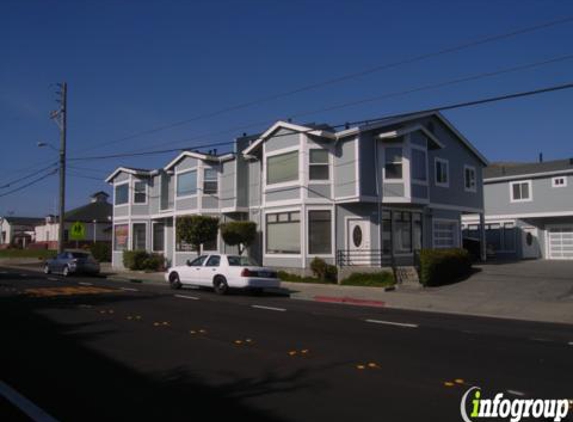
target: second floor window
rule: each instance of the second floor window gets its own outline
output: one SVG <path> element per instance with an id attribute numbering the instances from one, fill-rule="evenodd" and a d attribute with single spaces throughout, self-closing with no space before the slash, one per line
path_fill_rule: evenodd
<path id="1" fill-rule="evenodd" d="M 298 151 L 295 151 L 273 156 L 267 158 L 267 184 L 274 184 L 298 180 L 299 178 Z"/>
<path id="2" fill-rule="evenodd" d="M 447 160 L 436 158 L 435 165 L 435 185 L 440 186 L 449 187 L 449 163 Z"/>
<path id="3" fill-rule="evenodd" d="M 134 184 L 134 203 L 137 204 L 147 203 L 146 183 L 142 181 L 136 181 Z"/>
<path id="4" fill-rule="evenodd" d="M 329 162 L 328 151 L 320 149 L 311 149 L 309 153 L 309 180 L 329 180 Z"/>
<path id="5" fill-rule="evenodd" d="M 523 182 L 514 182 L 510 184 L 511 190 L 511 202 L 516 202 L 531 201 L 531 181 L 525 181 Z"/>
<path id="6" fill-rule="evenodd" d="M 386 149 L 385 154 L 385 179 L 402 179 L 403 170 L 402 157 L 402 148 L 395 147 L 391 147 Z"/>
<path id="7" fill-rule="evenodd" d="M 116 186 L 115 189 L 115 205 L 120 205 L 127 204 L 129 200 L 129 186 L 126 182 L 124 184 Z"/>
<path id="8" fill-rule="evenodd" d="M 183 173 L 177 175 L 177 196 L 182 196 L 195 195 L 197 191 L 197 171 L 190 171 Z"/>
<path id="9" fill-rule="evenodd" d="M 218 190 L 218 177 L 216 169 L 205 169 L 204 171 L 203 194 L 217 194 Z"/>

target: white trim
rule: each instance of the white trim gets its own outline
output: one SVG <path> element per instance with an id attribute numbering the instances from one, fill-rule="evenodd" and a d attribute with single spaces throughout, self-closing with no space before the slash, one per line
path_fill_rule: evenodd
<path id="1" fill-rule="evenodd" d="M 360 189 L 361 185 L 360 176 L 360 146 L 359 144 L 361 137 L 359 136 L 354 139 L 355 145 L 355 193 L 358 197 L 361 193 Z"/>
<path id="2" fill-rule="evenodd" d="M 263 167 L 263 175 L 262 179 L 263 183 L 263 194 L 266 194 L 268 190 L 282 189 L 280 188 L 300 186 L 302 182 L 302 172 L 304 163 L 301 163 L 302 159 L 301 148 L 301 141 L 299 137 L 299 141 L 298 145 L 294 145 L 270 152 L 264 152 Z M 298 152 L 298 178 L 291 180 L 272 184 L 268 184 L 267 177 L 268 159 L 277 156 L 288 154 L 294 152 Z"/>
<path id="3" fill-rule="evenodd" d="M 519 181 L 513 181 L 509 183 L 509 187 L 510 201 L 512 203 L 516 203 L 529 202 L 533 201 L 532 182 L 532 180 L 521 180 Z M 515 199 L 513 196 L 513 186 L 518 184 L 520 185 L 524 184 L 528 184 L 528 189 L 529 197 L 527 198 Z"/>
<path id="4" fill-rule="evenodd" d="M 405 175 L 405 152 L 406 146 L 404 142 L 389 144 L 383 144 L 381 149 L 382 151 L 382 183 L 405 183 L 406 180 Z M 401 149 L 401 159 L 400 163 L 402 167 L 402 178 L 387 178 L 386 173 L 386 161 L 387 149 L 390 148 L 397 148 Z M 391 164 L 396 164 L 396 162 L 392 162 Z M 406 192 L 404 189 L 404 195 Z"/>
<path id="5" fill-rule="evenodd" d="M 201 161 L 211 161 L 220 162 L 224 159 L 227 161 L 229 154 L 219 157 L 209 155 L 191 151 L 184 151 L 181 153 L 164 167 L 164 170 L 167 171 L 177 164 L 181 159 L 188 157 L 195 158 Z"/>
<path id="6" fill-rule="evenodd" d="M 118 167 L 115 171 L 110 174 L 104 181 L 107 183 L 111 183 L 111 182 L 119 173 L 123 172 L 129 175 L 147 176 L 147 177 L 156 175 L 159 172 L 156 170 L 138 170 L 125 167 Z"/>
<path id="7" fill-rule="evenodd" d="M 463 169 L 463 177 L 464 191 L 467 192 L 476 193 L 477 191 L 477 170 L 475 166 L 464 164 Z M 474 175 L 474 186 L 469 188 L 467 187 L 466 174 L 466 170 L 472 170 Z"/>
<path id="8" fill-rule="evenodd" d="M 552 187 L 554 188 L 558 188 L 567 187 L 567 177 L 565 176 L 561 176 L 559 177 L 553 177 L 552 180 Z M 560 184 L 555 183 L 559 180 L 563 180 L 563 182 L 564 183 Z"/>
<path id="9" fill-rule="evenodd" d="M 348 215 L 344 217 L 344 231 L 343 248 L 350 251 L 351 247 L 350 247 L 352 240 L 352 235 L 349 231 L 349 225 L 350 221 L 354 221 L 363 222 L 367 223 L 368 239 L 369 246 L 364 250 L 372 250 L 372 231 L 373 225 L 378 231 L 379 225 L 371 221 L 369 217 L 365 217 L 356 215 Z M 364 264 L 361 266 L 367 266 L 371 264 L 371 258 L 369 257 L 364 260 Z M 363 237 L 364 239 L 364 232 Z"/>
<path id="10" fill-rule="evenodd" d="M 133 205 L 148 205 L 149 203 L 149 185 L 147 181 L 145 180 L 140 179 L 136 178 L 133 182 L 133 188 L 131 196 L 132 202 L 133 200 Z M 135 197 L 136 193 L 135 186 L 136 183 L 144 183 L 145 189 L 145 202 L 137 202 L 135 201 Z"/>
<path id="11" fill-rule="evenodd" d="M 450 173 L 449 160 L 444 158 L 438 157 L 434 157 L 434 176 L 433 174 L 434 185 L 438 187 L 449 188 L 450 186 Z M 446 182 L 438 182 L 437 178 L 438 174 L 437 172 L 438 168 L 437 163 L 439 162 L 446 165 Z"/>
<path id="12" fill-rule="evenodd" d="M 573 174 L 573 169 L 562 169 L 564 170 L 559 170 L 547 172 L 533 173 L 518 175 L 507 176 L 488 178 L 483 178 L 484 182 L 493 182 L 513 180 L 519 180 L 524 179 L 537 178 L 547 176 L 560 175 L 564 175 Z"/>
<path id="13" fill-rule="evenodd" d="M 301 260 L 301 266 L 303 263 L 305 238 L 304 235 L 304 223 L 303 225 L 304 217 L 304 207 L 299 203 L 299 207 L 290 207 L 278 209 L 263 209 L 261 215 L 262 215 L 261 224 L 263 236 L 262 237 L 262 254 L 263 258 L 292 258 Z M 300 249 L 299 253 L 288 254 L 282 253 L 275 254 L 271 253 L 267 253 L 267 246 L 266 242 L 267 234 L 267 214 L 273 214 L 288 213 L 291 212 L 299 212 L 300 234 L 299 232 Z"/>
<path id="14" fill-rule="evenodd" d="M 420 124 L 416 124 L 408 127 L 388 132 L 382 133 L 377 136 L 380 139 L 390 139 L 399 137 L 414 132 L 419 131 L 423 132 L 426 137 L 430 139 L 440 148 L 445 148 L 444 144 L 433 134 L 426 128 Z"/>
<path id="15" fill-rule="evenodd" d="M 493 219 L 491 220 L 500 219 L 521 219 L 532 218 L 555 217 L 564 217 L 573 216 L 573 211 L 564 211 L 562 212 L 543 212 L 535 213 L 513 214 L 495 215 L 487 216 L 486 214 L 486 219 Z M 472 218 L 471 216 L 467 218 Z"/>

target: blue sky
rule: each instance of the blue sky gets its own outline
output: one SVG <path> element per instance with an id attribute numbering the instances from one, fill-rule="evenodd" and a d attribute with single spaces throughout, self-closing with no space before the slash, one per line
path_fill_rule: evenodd
<path id="1" fill-rule="evenodd" d="M 55 151 L 35 147 L 38 141 L 58 143 L 58 128 L 47 116 L 56 106 L 53 82 L 68 81 L 68 156 L 79 157 L 154 149 L 185 147 L 232 140 L 244 130 L 221 131 L 255 123 L 247 133 L 265 130 L 265 122 L 350 101 L 573 54 L 573 22 L 403 66 L 269 102 L 120 142 L 111 142 L 132 134 L 328 79 L 548 21 L 573 15 L 573 1 L 363 1 L 264 0 L 208 1 L 49 1 L 5 0 L 0 3 L 0 186 L 58 159 Z M 573 157 L 569 120 L 572 116 L 573 89 L 545 95 L 446 112 L 446 116 L 491 160 L 532 161 L 542 151 L 546 160 Z M 326 122 L 334 124 L 573 81 L 573 59 L 550 65 L 303 117 L 294 122 Z M 144 157 L 75 162 L 68 178 L 68 209 L 85 203 L 90 193 L 108 189 L 102 178 L 119 165 L 156 168 L 173 159 L 174 153 Z M 40 216 L 54 211 L 57 198 L 57 178 L 53 176 L 31 187 L 0 199 L 0 214 Z"/>

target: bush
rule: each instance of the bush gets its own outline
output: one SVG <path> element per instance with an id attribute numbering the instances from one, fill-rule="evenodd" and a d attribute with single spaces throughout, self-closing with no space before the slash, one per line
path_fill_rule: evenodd
<path id="1" fill-rule="evenodd" d="M 360 286 L 375 287 L 385 287 L 390 286 L 395 284 L 395 280 L 394 276 L 391 272 L 385 271 L 369 273 L 353 273 L 348 277 L 341 282 L 342 285 Z"/>
<path id="2" fill-rule="evenodd" d="M 131 250 L 133 251 L 124 250 L 123 255 L 123 263 L 125 267 L 131 270 L 141 270 L 158 271 L 164 268 L 164 257 L 158 254 L 150 253 L 144 250 Z"/>
<path id="3" fill-rule="evenodd" d="M 467 250 L 461 249 L 423 249 L 420 253 L 420 283 L 426 286 L 438 286 L 452 283 L 470 274 L 472 262 L 470 255 Z"/>
<path id="4" fill-rule="evenodd" d="M 233 246 L 237 246 L 239 255 L 242 255 L 246 247 L 247 247 L 255 241 L 257 234 L 257 228 L 256 223 L 249 221 L 235 221 L 221 224 L 220 226 L 222 238 L 227 245 Z"/>
<path id="5" fill-rule="evenodd" d="M 98 243 L 92 244 L 89 248 L 94 258 L 100 262 L 111 262 L 112 252 L 111 248 L 111 244 L 107 242 L 102 242 Z"/>
<path id="6" fill-rule="evenodd" d="M 327 280 L 322 280 L 318 278 L 314 277 L 304 277 L 284 271 L 278 271 L 277 276 L 282 281 L 292 282 L 309 283 L 313 283 L 328 284 L 332 282 Z"/>
<path id="7" fill-rule="evenodd" d="M 315 277 L 316 277 L 323 281 L 337 281 L 337 270 L 336 266 L 328 264 L 325 260 L 320 258 L 316 257 L 310 262 L 310 267 Z"/>

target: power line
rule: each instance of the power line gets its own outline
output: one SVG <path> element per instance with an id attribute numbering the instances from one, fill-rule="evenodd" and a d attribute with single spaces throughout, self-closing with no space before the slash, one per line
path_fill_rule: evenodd
<path id="1" fill-rule="evenodd" d="M 333 128 L 343 127 L 347 125 L 355 125 L 373 123 L 377 121 L 393 118 L 403 117 L 418 114 L 443 111 L 489 103 L 530 96 L 551 92 L 564 90 L 573 88 L 573 83 L 568 83 L 532 90 L 485 98 L 478 100 L 450 104 L 411 112 L 407 112 L 351 122 L 347 122 L 330 126 Z M 172 149 L 167 149 L 135 153 L 128 153 L 75 158 L 69 158 L 69 160 L 82 161 L 126 157 L 131 157 L 147 155 L 153 155 L 185 150 L 185 148 L 176 148 Z M 212 143 L 202 145 L 194 146 L 193 149 L 207 148 L 215 146 L 228 145 L 234 144 L 234 141 L 224 141 L 226 142 Z M 312 128 L 302 132 L 302 133 L 315 131 L 317 129 Z M 288 135 L 276 135 L 276 137 L 286 136 Z"/>
<path id="2" fill-rule="evenodd" d="M 22 190 L 28 187 L 40 182 L 44 180 L 49 176 L 56 174 L 59 171 L 56 169 L 46 174 L 42 175 L 42 177 L 36 179 L 26 184 L 7 192 L 0 194 L 0 198 Z"/>
<path id="3" fill-rule="evenodd" d="M 10 187 L 12 184 L 22 182 L 20 181 L 26 180 L 34 176 L 51 168 L 57 164 L 57 162 L 53 162 L 48 166 L 38 170 L 32 173 L 17 179 L 14 179 L 7 183 L 1 186 L 0 185 L 0 189 L 4 189 Z"/>
<path id="4" fill-rule="evenodd" d="M 573 16 L 569 16 L 563 18 L 523 28 L 509 32 L 486 37 L 460 44 L 450 47 L 401 60 L 372 67 L 357 72 L 349 73 L 344 75 L 319 82 L 302 86 L 294 89 L 273 94 L 225 108 L 202 114 L 197 115 L 193 117 L 142 131 L 136 132 L 130 135 L 105 142 L 94 146 L 79 150 L 79 152 L 90 151 L 104 146 L 121 142 L 138 137 L 155 133 L 165 130 L 184 125 L 191 122 L 212 117 L 253 106 L 259 104 L 305 92 L 365 76 L 374 73 L 389 69 L 464 50 L 470 48 L 515 37 L 521 35 L 538 31 L 573 21 Z"/>

